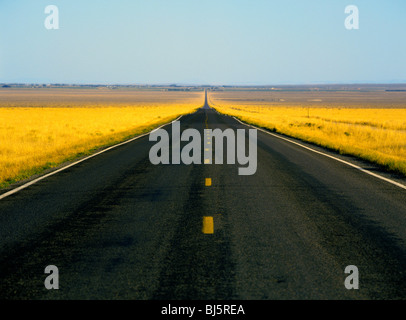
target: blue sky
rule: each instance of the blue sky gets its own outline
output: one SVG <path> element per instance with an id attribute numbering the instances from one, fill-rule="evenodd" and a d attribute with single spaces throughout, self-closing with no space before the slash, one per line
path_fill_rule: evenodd
<path id="1" fill-rule="evenodd" d="M 115 1 L 97 0 L 0 0 L 0 82 L 156 84 L 178 83 L 183 84 L 270 85 L 279 84 L 342 83 L 363 83 L 406 82 L 406 0 L 375 1 L 371 0 L 288 0 L 281 1 L 263 0 L 171 0 L 119 0 Z M 359 30 L 348 30 L 343 26 L 346 15 L 343 11 L 347 5 L 356 5 L 360 11 Z M 59 12 L 59 30 L 47 30 L 44 25 L 46 5 L 57 5 Z"/>

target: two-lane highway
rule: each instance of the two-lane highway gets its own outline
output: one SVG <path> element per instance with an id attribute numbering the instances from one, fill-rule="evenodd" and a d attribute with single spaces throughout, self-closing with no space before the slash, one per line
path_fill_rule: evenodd
<path id="1" fill-rule="evenodd" d="M 406 299 L 406 191 L 346 165 L 258 130 L 257 172 L 249 176 L 238 175 L 239 164 L 186 164 L 152 165 L 149 159 L 149 150 L 155 144 L 146 136 L 82 162 L 0 200 L 0 294 L 2 299 L 305 299 Z M 221 115 L 206 105 L 195 113 L 180 118 L 181 130 L 194 127 L 204 136 L 204 129 L 250 129 L 233 118 Z M 59 290 L 46 290 L 44 268 L 53 264 L 59 268 Z M 349 290 L 343 285 L 347 276 L 344 272 L 347 265 L 356 265 L 359 271 L 359 290 Z M 203 232 L 204 217 L 212 219 L 212 232 Z M 171 124 L 164 127 L 171 136 Z"/>

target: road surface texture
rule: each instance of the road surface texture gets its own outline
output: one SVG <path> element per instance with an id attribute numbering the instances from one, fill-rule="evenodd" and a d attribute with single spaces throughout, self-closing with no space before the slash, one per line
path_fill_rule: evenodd
<path id="1" fill-rule="evenodd" d="M 406 191 L 339 162 L 262 132 L 258 131 L 258 162 L 256 174 L 248 176 L 237 175 L 239 164 L 153 165 L 149 159 L 149 150 L 155 143 L 146 136 L 82 162 L 0 200 L 0 299 L 137 299 L 142 300 L 167 299 L 210 300 L 335 299 L 406 299 Z M 203 134 L 203 129 L 250 129 L 231 117 L 222 115 L 206 105 L 195 113 L 181 117 L 181 130 L 196 128 Z M 49 264 L 59 268 L 59 290 L 47 290 L 43 284 L 47 276 L 44 271 Z M 346 289 L 344 282 L 349 275 L 343 271 L 350 265 L 357 266 L 359 273 L 359 289 Z M 213 233 L 203 233 L 203 217 L 211 217 Z M 206 187 L 206 178 L 211 178 L 211 185 Z M 171 124 L 164 127 L 171 135 Z"/>

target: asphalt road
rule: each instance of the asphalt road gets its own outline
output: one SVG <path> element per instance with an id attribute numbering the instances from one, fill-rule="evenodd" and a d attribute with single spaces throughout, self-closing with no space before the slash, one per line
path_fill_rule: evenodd
<path id="1" fill-rule="evenodd" d="M 148 153 L 152 145 L 147 136 L 108 151 L 45 179 L 0 201 L 0 299 L 175 299 L 201 300 L 337 299 L 406 299 L 406 191 L 338 162 L 262 132 L 258 131 L 258 162 L 256 174 L 249 176 L 238 175 L 239 164 L 151 165 Z M 203 134 L 203 129 L 249 129 L 233 118 L 219 114 L 207 105 L 195 113 L 181 118 L 181 129 L 196 128 Z M 53 264 L 59 268 L 59 290 L 46 290 L 44 268 Z M 347 265 L 356 265 L 359 271 L 359 289 L 348 290 L 343 284 L 347 276 L 344 272 Z M 203 217 L 213 217 L 213 233 L 202 233 Z M 205 186 L 206 178 L 211 178 L 212 186 Z M 171 124 L 165 127 L 171 133 Z"/>

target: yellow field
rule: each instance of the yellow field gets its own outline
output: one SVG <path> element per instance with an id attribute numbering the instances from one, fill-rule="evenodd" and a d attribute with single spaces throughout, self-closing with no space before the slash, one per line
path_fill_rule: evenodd
<path id="1" fill-rule="evenodd" d="M 347 154 L 356 156 L 381 165 L 390 170 L 406 175 L 406 102 L 403 108 L 381 108 L 375 104 L 373 108 L 347 107 L 343 108 L 337 107 L 325 108 L 321 106 L 312 106 L 300 107 L 296 105 L 282 104 L 274 105 L 261 101 L 243 101 L 241 95 L 237 102 L 229 97 L 225 100 L 223 94 L 210 94 L 210 104 L 220 112 L 238 117 L 243 121 L 300 139 Z"/>
<path id="2" fill-rule="evenodd" d="M 79 97 L 60 97 L 59 93 L 45 94 L 42 104 L 47 107 L 38 107 L 39 99 L 35 99 L 28 94 L 26 98 L 18 92 L 12 92 L 8 98 L 0 102 L 0 186 L 4 187 L 9 184 L 23 179 L 64 162 L 76 158 L 81 155 L 88 154 L 94 149 L 113 144 L 135 135 L 148 131 L 183 114 L 192 112 L 203 105 L 204 98 L 203 92 L 183 93 L 128 93 L 131 97 L 127 105 L 123 104 L 123 99 L 116 99 L 115 93 L 105 96 L 96 95 L 99 99 L 92 100 L 82 94 L 82 101 Z"/>

